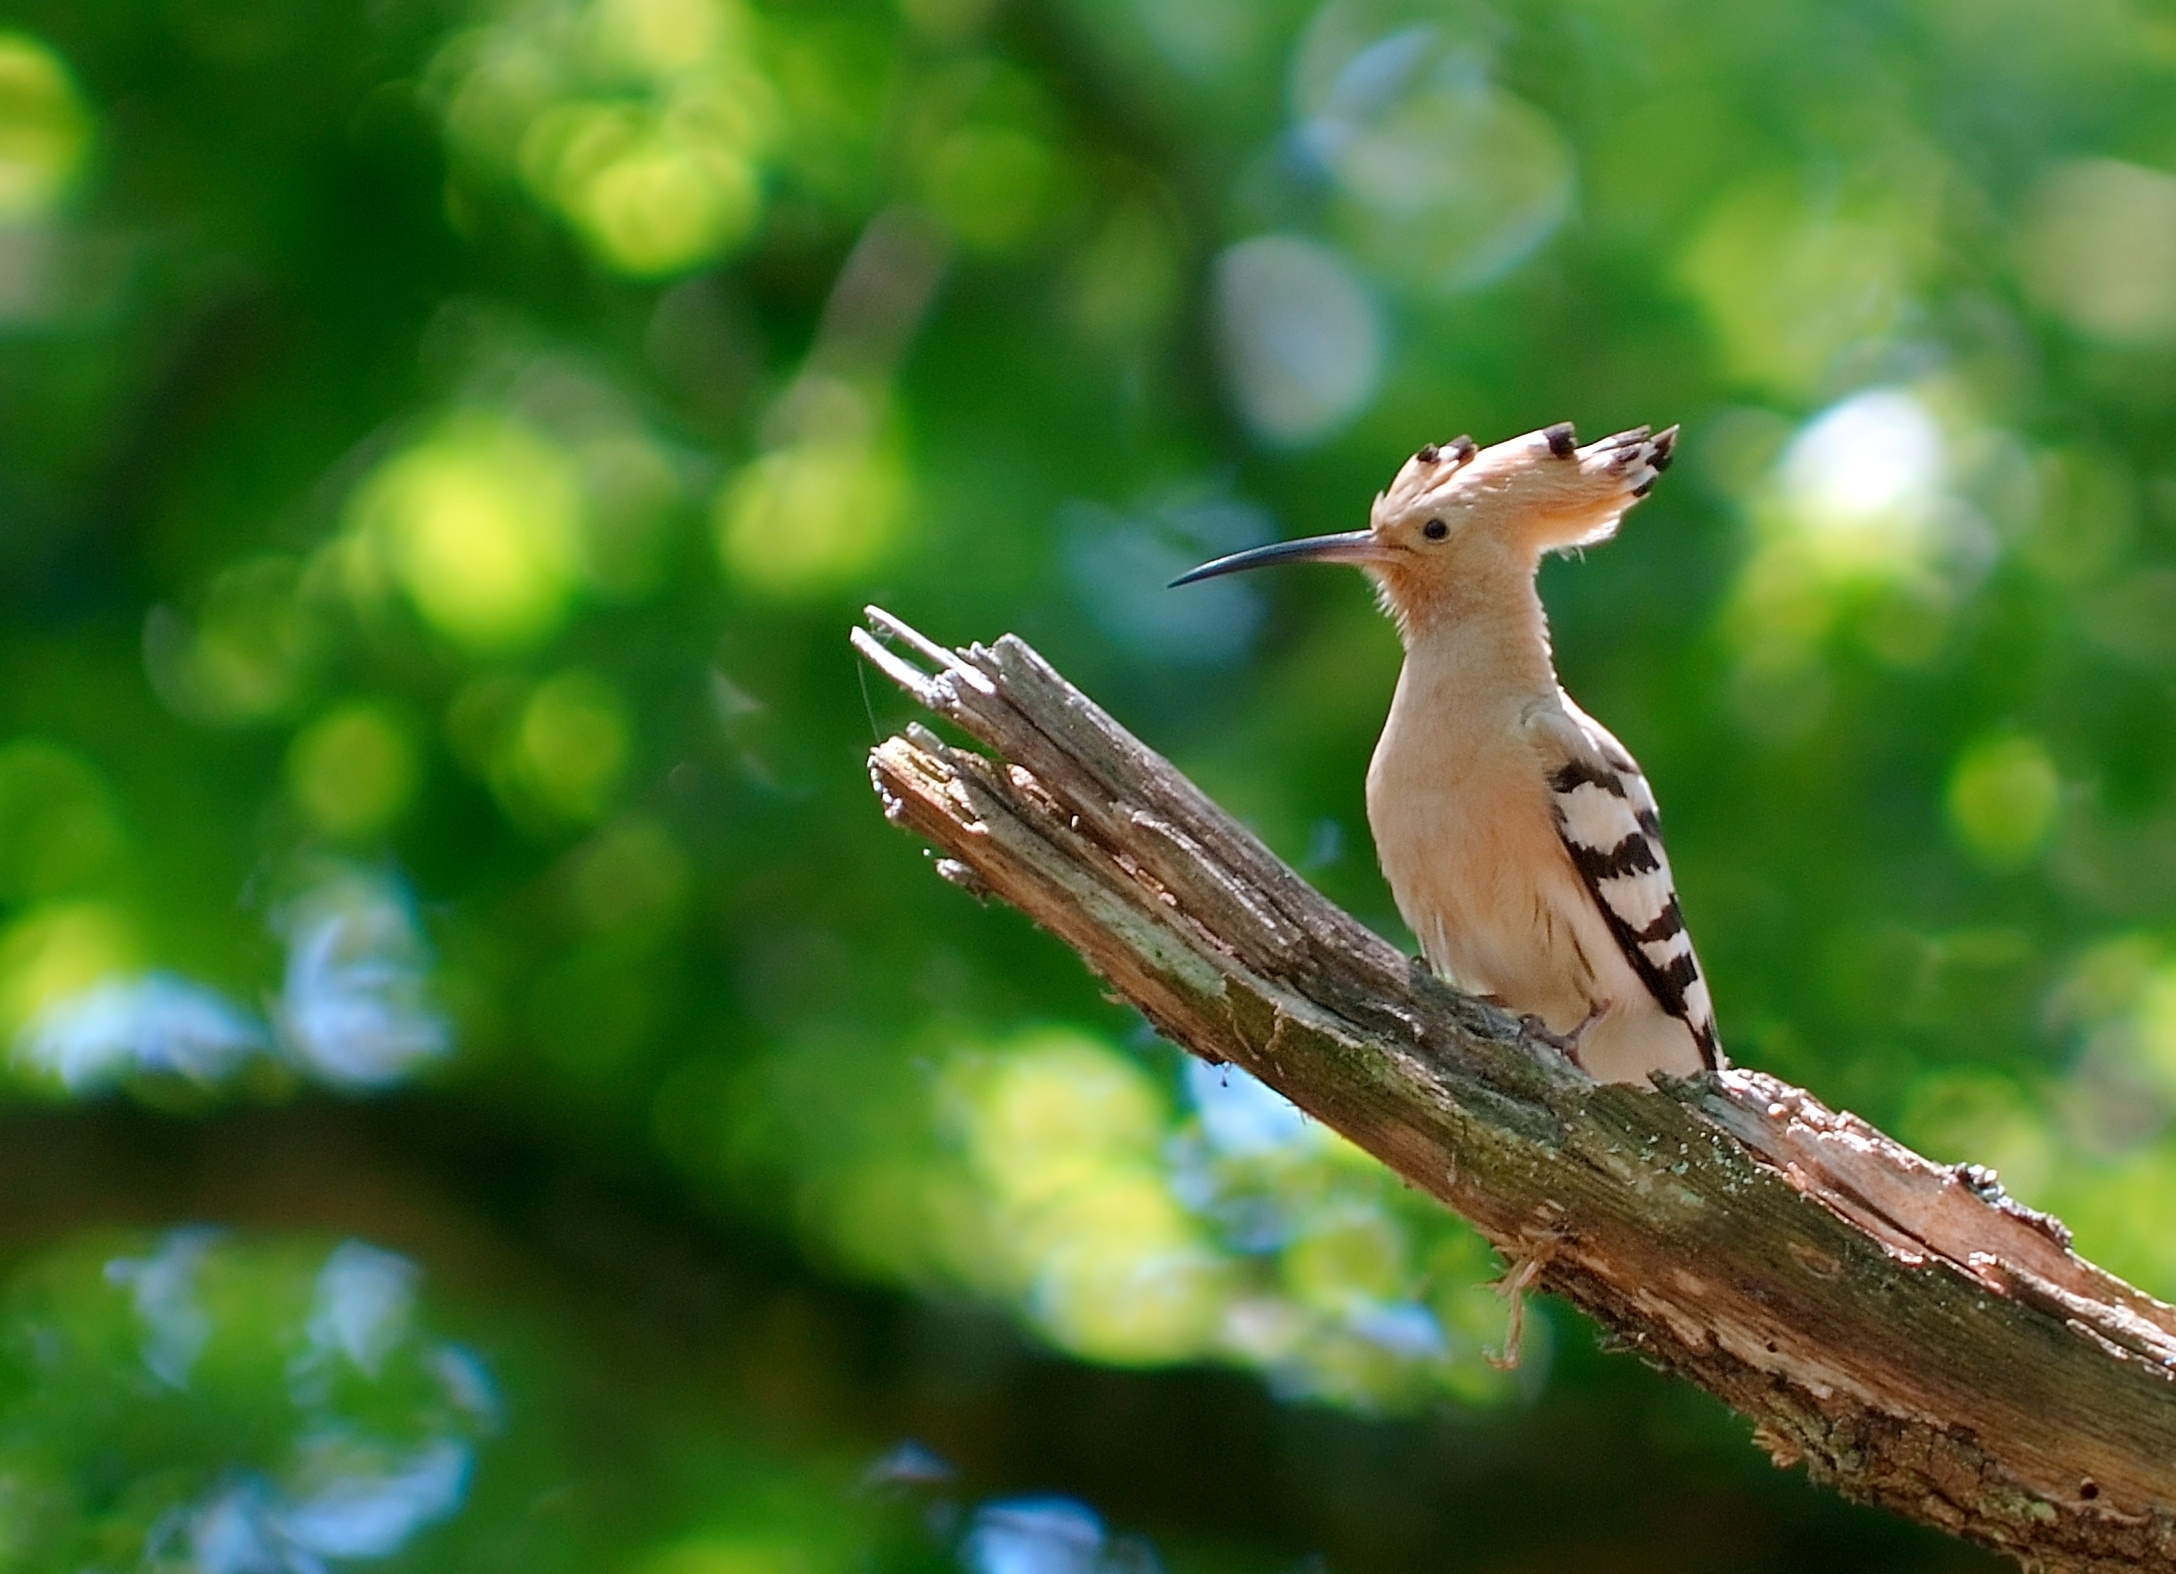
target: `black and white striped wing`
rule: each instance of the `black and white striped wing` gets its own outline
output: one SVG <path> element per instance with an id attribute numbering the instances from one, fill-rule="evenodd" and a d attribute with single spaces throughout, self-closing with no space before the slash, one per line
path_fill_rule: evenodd
<path id="1" fill-rule="evenodd" d="M 1537 736 L 1551 758 L 1548 782 L 1560 837 L 1626 960 L 1663 1010 L 1687 1024 L 1704 1064 L 1714 1069 L 1721 1059 L 1709 992 L 1684 921 L 1661 836 L 1657 801 L 1636 762 L 1608 732 L 1565 698 L 1563 714 L 1540 718 Z"/>

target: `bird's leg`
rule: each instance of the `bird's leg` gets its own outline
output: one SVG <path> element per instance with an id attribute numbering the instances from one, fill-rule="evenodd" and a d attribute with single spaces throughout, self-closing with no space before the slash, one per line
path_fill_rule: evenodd
<path id="1" fill-rule="evenodd" d="M 1527 1036 L 1558 1050 L 1576 1066 L 1582 1066 L 1579 1057 L 1579 1048 L 1588 1032 L 1608 1014 L 1615 1004 L 1607 999 L 1593 1003 L 1584 1019 L 1567 1033 L 1561 1035 L 1553 1032 L 1538 1015 L 1522 1014 L 1519 1019 L 1522 1032 Z"/>

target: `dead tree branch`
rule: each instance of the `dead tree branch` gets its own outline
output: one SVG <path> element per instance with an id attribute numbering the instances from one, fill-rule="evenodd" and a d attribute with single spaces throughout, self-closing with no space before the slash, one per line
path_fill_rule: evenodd
<path id="1" fill-rule="evenodd" d="M 872 752 L 872 777 L 889 818 L 935 844 L 947 879 L 1004 898 L 1065 942 L 1172 1041 L 1209 1060 L 1239 1064 L 1475 1224 L 1535 1285 L 1570 1300 L 1647 1359 L 1698 1383 L 1754 1422 L 1756 1440 L 1781 1465 L 1803 1460 L 1817 1479 L 2048 1569 L 2176 1569 L 2176 1312 L 2073 1254 L 2063 1226 L 2006 1198 L 1990 1171 L 1936 1164 L 1794 1087 L 1745 1069 L 1644 1088 L 1595 1085 L 1492 1007 L 1450 989 L 1319 895 L 1164 760 L 1132 737 L 1015 637 L 951 652 L 873 608 L 884 643 L 856 630 L 856 647 L 909 694 L 991 752 L 954 748 L 917 724 Z"/>

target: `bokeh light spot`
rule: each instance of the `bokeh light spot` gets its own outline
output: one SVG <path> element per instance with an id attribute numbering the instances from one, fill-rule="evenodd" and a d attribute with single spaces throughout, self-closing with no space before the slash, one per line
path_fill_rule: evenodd
<path id="1" fill-rule="evenodd" d="M 1337 250 L 1293 235 L 1265 235 L 1236 244 L 1219 255 L 1213 269 L 1214 313 L 1226 382 L 1245 421 L 1264 441 L 1279 446 L 1305 446 L 1335 432 L 1363 412 L 1375 397 L 1384 367 L 1385 337 L 1378 306 L 1362 280 Z"/>
<path id="2" fill-rule="evenodd" d="M 970 1574 L 1153 1574 L 1161 1567 L 1151 1547 L 1133 1538 L 1112 1541 L 1100 1516 L 1079 1500 L 1054 1495 L 999 1499 L 979 1506 L 959 1547 L 959 1563 Z"/>
<path id="3" fill-rule="evenodd" d="M 409 891 L 388 874 L 337 865 L 277 915 L 289 945 L 283 987 L 274 1011 L 281 1048 L 296 1065 L 331 1086 L 353 1090 L 389 1086 L 452 1049 L 451 1028 L 430 1000 L 427 982 L 430 954 Z"/>
<path id="4" fill-rule="evenodd" d="M 629 762 L 633 739 L 632 723 L 618 690 L 598 675 L 577 668 L 552 677 L 533 690 L 522 710 L 516 735 L 515 768 L 525 789 L 546 808 L 568 821 L 596 820 L 607 809 Z"/>
<path id="5" fill-rule="evenodd" d="M 1172 220 L 1161 204 L 1142 198 L 1120 201 L 1074 260 L 1067 300 L 1068 312 L 1086 339 L 1118 347 L 1138 341 L 1166 323 L 1180 299 L 1182 281 Z"/>
<path id="6" fill-rule="evenodd" d="M 215 1227 L 189 1226 L 169 1231 L 141 1258 L 116 1257 L 105 1262 L 103 1277 L 108 1284 L 127 1289 L 142 1330 L 142 1362 L 162 1384 L 177 1389 L 188 1387 L 191 1371 L 213 1332 L 212 1320 L 199 1303 L 197 1283 L 205 1258 L 224 1235 Z"/>
<path id="7" fill-rule="evenodd" d="M 410 1336 L 420 1270 L 408 1259 L 352 1239 L 336 1247 L 318 1274 L 313 1307 L 306 1329 L 314 1355 L 327 1358 L 337 1353 L 368 1377 L 378 1378 L 390 1352 Z"/>
<path id="8" fill-rule="evenodd" d="M 2139 993 L 2133 1016 L 2139 1060 L 2152 1077 L 2162 1095 L 2176 1103 L 2176 963 L 2164 963 L 2152 971 Z"/>
<path id="9" fill-rule="evenodd" d="M 930 206 L 939 219 L 966 245 L 986 251 L 1003 251 L 1016 245 L 1035 232 L 1054 183 L 1056 161 L 1045 142 L 1023 130 L 1006 126 L 968 125 L 947 134 L 931 151 L 923 177 Z"/>
<path id="10" fill-rule="evenodd" d="M 115 865 L 125 843 L 117 804 L 102 774 L 90 762 L 60 744 L 39 738 L 21 738 L 0 746 L 0 901 L 29 902 L 77 892 L 103 878 Z"/>
<path id="11" fill-rule="evenodd" d="M 24 1028 L 16 1041 L 16 1060 L 80 1097 L 142 1075 L 178 1079 L 206 1088 L 225 1080 L 270 1044 L 265 1026 L 221 993 L 173 974 L 156 973 L 138 978 L 110 975 L 89 989 L 48 1003 Z"/>
<path id="12" fill-rule="evenodd" d="M 716 0 L 600 0 L 593 17 L 594 40 L 599 64 L 607 70 L 619 69 L 644 78 L 663 79 L 695 68 L 719 49 L 738 20 Z"/>
<path id="13" fill-rule="evenodd" d="M 1965 849 L 1981 862 L 1995 868 L 2010 868 L 2028 860 L 2045 842 L 2057 822 L 2062 782 L 2044 746 L 2034 738 L 2013 736 L 1985 740 L 1966 749 L 1952 770 L 1945 801 L 1950 826 Z"/>
<path id="14" fill-rule="evenodd" d="M 734 150 L 676 134 L 673 121 L 652 122 L 626 106 L 584 102 L 567 105 L 537 119 L 523 141 L 523 163 L 532 185 L 574 223 L 602 262 L 616 271 L 640 278 L 668 277 L 713 257 L 747 237 L 759 212 L 760 193 L 754 169 Z"/>
<path id="15" fill-rule="evenodd" d="M 1284 1253 L 1284 1280 L 1297 1298 L 1309 1304 L 1343 1308 L 1358 1298 L 1394 1297 L 1405 1278 L 1402 1235 L 1376 1209 L 1350 1209 L 1321 1218 Z"/>
<path id="16" fill-rule="evenodd" d="M 92 137 L 93 120 L 64 61 L 45 44 L 23 33 L 0 32 L 0 222 L 23 222 L 48 213 L 67 192 L 86 161 Z"/>
<path id="17" fill-rule="evenodd" d="M 1242 1068 L 1232 1065 L 1214 1066 L 1190 1056 L 1185 1067 L 1185 1085 L 1199 1113 L 1206 1137 L 1218 1152 L 1231 1157 L 1254 1157 L 1278 1152 L 1309 1142 L 1315 1128 L 1295 1105 Z"/>
<path id="18" fill-rule="evenodd" d="M 1923 403 L 1900 389 L 1876 389 L 1852 396 L 1818 415 L 1795 437 L 1781 458 L 1779 477 L 1784 507 L 1824 562 L 1842 571 L 1910 565 L 1920 555 L 1925 530 L 1944 475 L 1944 449 L 1940 429 Z"/>
<path id="19" fill-rule="evenodd" d="M 1137 1064 L 1083 1035 L 1055 1030 L 1028 1034 L 958 1064 L 951 1084 L 963 1117 L 970 1158 L 997 1206 L 1012 1276 L 1026 1288 L 1030 1312 L 1059 1345 L 1091 1359 L 1159 1363 L 1199 1354 L 1215 1338 L 1229 1290 L 1228 1273 L 1161 1179 L 1154 1155 L 1169 1120 L 1168 1102 Z"/>
<path id="20" fill-rule="evenodd" d="M 1172 578 L 1203 561 L 1271 539 L 1275 523 L 1257 506 L 1212 494 L 1161 498 L 1138 510 L 1126 513 L 1079 499 L 1059 510 L 1068 574 L 1097 625 L 1120 647 L 1140 659 L 1177 665 L 1213 664 L 1235 660 L 1249 650 L 1265 609 L 1260 590 L 1237 577 L 1209 581 L 1175 597 L 1164 589 Z"/>
<path id="21" fill-rule="evenodd" d="M 1790 180 L 1756 179 L 1723 192 L 1688 238 L 1677 262 L 1678 277 L 1709 319 L 1726 367 L 1736 375 L 1795 400 L 1819 393 L 1848 361 L 1886 342 L 1910 311 L 1913 284 L 1928 249 L 1933 193 L 1917 197 L 1872 194 L 1847 203 L 1810 199 Z"/>
<path id="22" fill-rule="evenodd" d="M 451 141 L 472 164 L 498 178 L 514 174 L 541 205 L 564 221 L 605 269 L 641 280 L 668 277 L 704 265 L 743 245 L 755 232 L 763 210 L 763 164 L 777 116 L 774 89 L 753 59 L 749 20 L 741 8 L 724 0 L 599 0 L 590 4 L 519 6 L 502 22 L 455 37 L 442 52 L 433 73 Z"/>
<path id="23" fill-rule="evenodd" d="M 1145 1155 L 1163 1131 L 1166 1107 L 1158 1091 L 1136 1064 L 1083 1035 L 1051 1030 L 1014 1041 L 973 1079 L 972 1151 L 978 1164 L 1011 1195 L 1032 1201 L 1067 1184 L 1069 1165 L 1102 1163 L 1106 1155 Z"/>
<path id="24" fill-rule="evenodd" d="M 1265 33 L 1277 25 L 1272 14 L 1251 0 L 1191 0 L 1185 4 L 1170 4 L 1163 0 L 1131 0 L 1124 7 L 1163 59 L 1185 77 L 1206 85 L 1229 86 L 1241 75 L 1241 69 L 1262 51 Z"/>
<path id="25" fill-rule="evenodd" d="M 702 1534 L 677 1541 L 646 1557 L 639 1565 L 639 1574 L 820 1574 L 824 1566 L 803 1543 L 757 1532 L 724 1532 Z"/>
<path id="26" fill-rule="evenodd" d="M 367 701 L 343 705 L 314 721 L 296 737 L 287 757 L 287 777 L 290 791 L 305 817 L 320 831 L 337 838 L 364 837 L 383 830 L 407 808 L 421 780 L 416 748 L 407 730 L 381 706 Z"/>
<path id="27" fill-rule="evenodd" d="M 1955 611 L 1992 564 L 2000 544 L 1984 518 L 1953 493 L 1952 472 L 1968 469 L 1956 455 L 1990 449 L 1989 433 L 1964 421 L 1937 383 L 1923 391 L 1889 387 L 1865 389 L 1818 412 L 1791 436 L 1771 463 L 1751 466 L 1735 484 L 1745 488 L 1755 537 L 1725 614 L 1725 629 L 1739 653 L 1734 699 L 1748 730 L 1781 745 L 1803 738 L 1821 721 L 1835 692 L 1827 645 L 1832 632 L 1847 629 L 1865 650 L 1896 668 L 1924 666 L 1942 650 Z M 1730 468 L 1744 467 L 1753 452 L 1770 446 L 1775 423 L 1742 411 L 1723 434 L 1735 430 L 1746 451 Z"/>
<path id="28" fill-rule="evenodd" d="M 138 962 L 134 927 L 119 908 L 104 902 L 81 901 L 44 904 L 31 910 L 0 934 L 0 1031 L 14 1034 L 50 1004 L 88 990 L 110 975 L 128 971 Z"/>
<path id="29" fill-rule="evenodd" d="M 316 612 L 309 602 L 302 565 L 287 556 L 262 556 L 231 564 L 211 579 L 193 619 L 166 605 L 155 606 L 145 619 L 144 650 L 147 673 L 157 694 L 175 713 L 203 724 L 227 727 L 260 724 L 288 714 L 307 693 L 323 643 Z"/>
<path id="30" fill-rule="evenodd" d="M 329 1300 L 369 1300 L 363 1264 L 412 1284 L 418 1272 L 405 1258 L 360 1243 L 245 1237 L 195 1224 L 150 1237 L 94 1231 L 11 1272 L 0 1311 L 10 1335 L 0 1353 L 0 1471 L 37 1510 L 9 1526 L 9 1550 L 21 1567 L 187 1569 L 193 1574 L 307 1574 L 396 1553 L 423 1527 L 453 1515 L 464 1503 L 477 1442 L 494 1424 L 469 1403 L 490 1381 L 479 1360 L 410 1317 L 381 1326 L 372 1368 L 330 1373 L 320 1335 Z"/>
<path id="31" fill-rule="evenodd" d="M 1039 1254 L 1027 1304 L 1041 1326 L 1061 1347 L 1087 1358 L 1124 1364 L 1146 1364 L 1185 1360 L 1206 1352 L 1218 1331 L 1231 1276 L 1215 1253 L 1195 1238 L 1189 1221 L 1154 1175 L 1112 1176 L 1068 1198 L 1043 1217 Z"/>
<path id="32" fill-rule="evenodd" d="M 1340 227 L 1379 275 L 1436 290 L 1469 289 L 1500 278 L 1526 260 L 1572 210 L 1573 162 L 1569 146 L 1549 115 L 1490 81 L 1483 62 L 1450 30 L 1427 23 L 1393 26 L 1371 6 L 1334 0 L 1318 11 L 1296 51 L 1293 88 L 1299 146 L 1328 172 L 1344 200 Z"/>
<path id="33" fill-rule="evenodd" d="M 2019 259 L 2025 282 L 2034 299 L 2081 333 L 2119 344 L 2158 345 L 2176 341 L 2176 174 L 2116 160 L 2088 159 L 2063 163 L 2045 174 L 2029 194 L 2020 220 Z"/>
<path id="34" fill-rule="evenodd" d="M 594 932 L 652 931 L 667 927 L 680 915 L 693 881 L 687 858 L 663 823 L 649 816 L 631 814 L 601 829 L 575 853 L 569 872 L 569 892 L 578 922 Z"/>
<path id="35" fill-rule="evenodd" d="M 449 417 L 438 429 L 384 463 L 363 482 L 348 507 L 349 528 L 378 552 L 427 623 L 456 642 L 481 652 L 532 646 L 558 628 L 575 588 L 583 513 L 579 473 L 561 450 L 518 421 L 491 412 L 471 409 Z"/>
<path id="36" fill-rule="evenodd" d="M 1793 498 L 1816 523 L 1852 524 L 1894 513 L 1922 510 L 1941 477 L 1942 451 L 1939 430 L 1922 404 L 1901 391 L 1882 389 L 1858 395 L 1818 415 L 1794 441 L 1783 459 L 1783 479 Z"/>
<path id="37" fill-rule="evenodd" d="M 601 595 L 619 601 L 634 601 L 663 587 L 670 567 L 678 511 L 684 502 L 681 476 L 661 446 L 637 432 L 625 431 L 582 444 L 578 456 L 590 501 L 590 527 L 584 542 L 585 576 Z"/>
<path id="38" fill-rule="evenodd" d="M 911 500 L 911 480 L 903 456 L 879 439 L 849 433 L 807 437 L 758 456 L 728 480 L 719 493 L 714 512 L 719 548 L 728 576 L 736 583 L 784 597 L 826 591 L 851 583 L 880 562 L 894 549 Z"/>

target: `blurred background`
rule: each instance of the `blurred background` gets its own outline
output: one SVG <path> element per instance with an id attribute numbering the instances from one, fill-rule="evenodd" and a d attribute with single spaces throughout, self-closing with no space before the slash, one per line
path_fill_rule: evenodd
<path id="1" fill-rule="evenodd" d="M 1492 1255 L 1464 1228 L 1243 1076 L 1186 1063 L 1025 922 L 950 889 L 876 812 L 861 757 L 909 711 L 855 666 L 844 632 L 871 599 L 951 642 L 1019 631 L 1362 918 L 1405 943 L 1367 842 L 1361 783 L 1398 657 L 1358 575 L 1296 572 L 1164 593 L 1171 572 L 1254 541 L 1348 527 L 1420 442 L 1683 421 L 1683 462 L 1609 547 L 1543 572 L 1567 684 L 1649 767 L 1730 1050 L 2064 1215 L 2088 1255 L 2176 1296 L 2176 13 L 2162 0 L 1786 0 L 1739 8 L 1592 0 L 13 0 L 0 41 L 0 1567 L 298 1574 L 353 1568 L 761 1574 L 1608 1569 L 1986 1569 L 1984 1558 L 1772 1471 L 1735 1420 L 1542 1308 L 1510 1373 Z"/>

